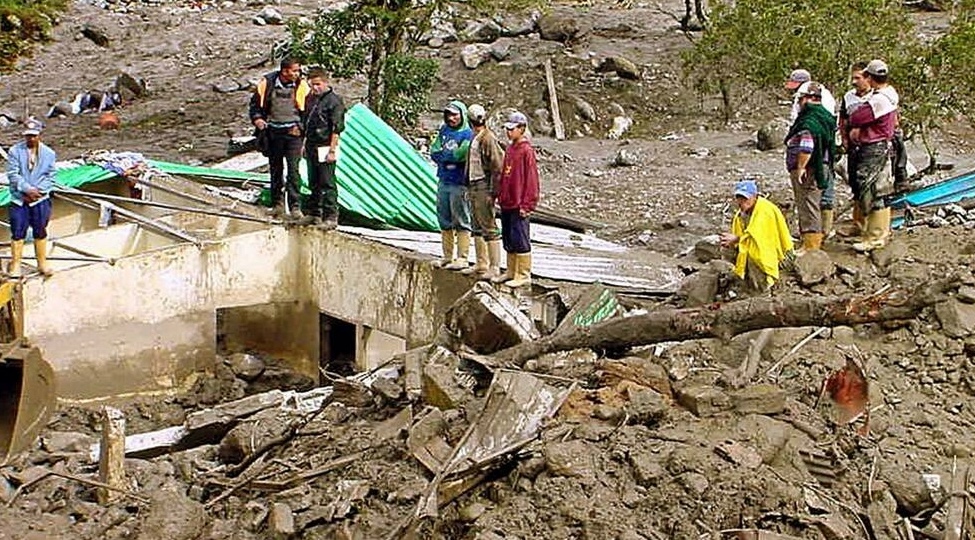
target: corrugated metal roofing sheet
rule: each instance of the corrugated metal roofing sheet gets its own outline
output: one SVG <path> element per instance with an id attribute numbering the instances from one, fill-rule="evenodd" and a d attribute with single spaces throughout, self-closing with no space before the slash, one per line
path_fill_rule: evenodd
<path id="1" fill-rule="evenodd" d="M 56 182 L 67 187 L 78 188 L 89 183 L 102 181 L 115 177 L 115 174 L 95 165 L 82 165 L 73 167 L 59 168 L 56 172 Z M 4 206 L 10 204 L 11 198 L 10 192 L 8 187 L 4 187 L 0 192 L 0 206 Z"/>

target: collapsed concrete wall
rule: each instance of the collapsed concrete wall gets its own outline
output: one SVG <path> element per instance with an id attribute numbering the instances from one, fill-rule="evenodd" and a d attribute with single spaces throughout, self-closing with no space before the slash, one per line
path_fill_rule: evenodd
<path id="1" fill-rule="evenodd" d="M 466 277 L 432 268 L 414 255 L 342 233 L 303 228 L 269 227 L 207 243 L 201 248 L 184 242 L 121 258 L 114 265 L 92 264 L 65 269 L 47 280 L 29 279 L 24 286 L 25 334 L 41 348 L 57 374 L 60 398 L 85 399 L 132 393 L 177 391 L 191 375 L 211 366 L 217 352 L 217 310 L 224 310 L 224 320 L 245 345 L 280 356 L 301 372 L 317 378 L 319 357 L 318 314 L 323 313 L 355 324 L 364 358 L 371 331 L 394 338 L 374 341 L 387 348 L 401 342 L 405 348 L 432 341 L 445 309 L 469 287 Z M 101 229 L 99 242 L 118 241 Z M 70 239 L 81 243 L 83 234 Z"/>

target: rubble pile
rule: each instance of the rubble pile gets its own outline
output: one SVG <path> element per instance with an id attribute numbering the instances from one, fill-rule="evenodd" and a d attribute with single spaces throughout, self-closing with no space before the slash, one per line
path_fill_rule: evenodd
<path id="1" fill-rule="evenodd" d="M 587 348 L 532 357 L 519 369 L 496 362 L 499 350 L 619 320 L 660 307 L 636 303 L 598 285 L 581 292 L 557 318 L 540 325 L 522 300 L 480 283 L 449 309 L 439 341 L 401 354 L 373 371 L 328 381 L 323 387 L 255 354 L 225 356 L 212 376 L 201 378 L 189 394 L 163 400 L 129 402 L 121 410 L 126 435 L 122 478 L 99 475 L 102 444 L 119 444 L 102 429 L 110 409 L 71 407 L 62 410 L 33 450 L 0 469 L 0 519 L 12 538 L 364 538 L 464 538 L 485 540 L 543 538 L 661 539 L 666 538 L 964 538 L 951 531 L 971 531 L 969 467 L 975 417 L 968 404 L 975 391 L 972 358 L 975 348 L 975 282 L 962 247 L 939 271 L 930 266 L 924 278 L 950 270 L 960 274 L 961 287 L 915 319 L 854 327 L 764 329 L 729 338 L 653 344 L 609 356 Z M 879 280 L 895 290 L 918 288 L 922 273 L 896 262 L 881 267 L 866 259 L 849 284 L 841 271 L 810 286 L 790 277 L 784 287 L 807 294 L 842 291 L 875 293 Z M 922 261 L 930 239 L 919 233 L 906 238 L 900 260 Z M 829 253 L 839 267 L 855 266 L 840 254 Z"/>

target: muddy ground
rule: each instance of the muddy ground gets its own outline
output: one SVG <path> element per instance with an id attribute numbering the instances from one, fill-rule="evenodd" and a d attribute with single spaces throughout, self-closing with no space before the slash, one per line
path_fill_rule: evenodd
<path id="1" fill-rule="evenodd" d="M 624 360 L 596 359 L 583 353 L 537 360 L 529 368 L 578 380 L 581 385 L 533 444 L 419 530 L 419 538 L 527 539 L 531 538 L 652 539 L 728 538 L 739 528 L 760 528 L 804 538 L 905 538 L 903 518 L 930 532 L 943 529 L 953 468 L 967 464 L 975 439 L 972 316 L 974 242 L 969 228 L 953 226 L 897 231 L 892 247 L 870 258 L 854 254 L 847 243 L 832 241 L 826 249 L 839 270 L 819 284 L 803 286 L 790 274 L 776 294 L 827 295 L 871 294 L 885 287 L 909 291 L 933 277 L 957 274 L 963 283 L 955 302 L 927 309 L 915 320 L 834 330 L 811 341 L 786 360 L 777 378 L 765 372 L 813 329 L 777 330 L 762 352 L 760 370 L 747 386 L 785 395 L 784 407 L 716 411 L 713 415 L 670 397 L 700 385 L 714 389 L 716 402 L 725 403 L 737 395 L 733 373 L 755 335 L 632 350 Z M 715 101 L 696 98 L 681 82 L 677 54 L 688 42 L 673 18 L 683 3 L 669 0 L 660 8 L 639 4 L 628 9 L 609 1 L 559 5 L 593 30 L 570 46 L 530 36 L 515 38 L 510 59 L 468 70 L 461 66 L 458 43 L 424 51 L 443 60 L 436 102 L 458 97 L 493 107 L 544 108 L 542 61 L 553 60 L 569 141 L 539 136 L 544 204 L 607 225 L 598 235 L 640 248 L 675 255 L 728 226 L 730 184 L 743 173 L 759 173 L 764 190 L 786 207 L 791 199 L 778 151 L 758 152 L 753 132 L 771 118 L 788 114 L 775 92 L 745 100 L 731 125 L 720 121 Z M 241 539 L 274 537 L 282 502 L 293 513 L 297 538 L 384 538 L 412 512 L 432 475 L 411 456 L 401 436 L 378 442 L 377 428 L 408 404 L 378 397 L 368 406 L 333 403 L 302 427 L 298 435 L 270 453 L 264 478 L 280 478 L 364 450 L 361 460 L 287 490 L 242 489 L 214 503 L 234 483 L 214 444 L 150 459 L 127 461 L 131 493 L 110 506 L 97 505 L 94 488 L 65 478 L 47 478 L 22 490 L 10 506 L 0 506 L 0 538 L 96 538 Z M 224 158 L 228 136 L 247 133 L 246 92 L 217 93 L 213 84 L 255 79 L 269 67 L 256 65 L 285 30 L 252 24 L 260 2 L 166 2 L 75 3 L 55 31 L 55 39 L 1 80 L 0 108 L 18 115 L 26 105 L 35 116 L 79 91 L 106 87 L 121 69 L 149 81 L 151 93 L 125 106 L 119 131 L 101 131 L 90 114 L 50 121 L 45 136 L 63 159 L 101 148 L 142 152 L 151 158 L 206 164 Z M 39 448 L 2 469 L 12 487 L 49 468 L 83 475 L 95 469 L 83 456 L 98 430 L 97 407 L 65 406 L 51 423 Z M 242 396 L 251 385 L 220 368 L 189 395 L 124 403 L 130 433 L 179 425 L 189 412 Z M 837 425 L 835 412 L 819 397 L 823 380 L 849 357 L 863 361 L 870 381 L 870 425 L 866 435 L 855 432 L 864 424 Z M 971 129 L 954 123 L 937 136 L 942 159 L 965 171 L 973 166 Z M 640 81 L 594 73 L 591 58 L 622 54 L 641 67 Z M 447 443 L 456 442 L 483 399 L 473 397 L 465 407 L 447 414 Z M 634 119 L 634 128 L 621 140 L 607 140 L 615 103 Z M 834 476 L 812 475 L 800 451 L 824 455 Z M 79 35 L 84 24 L 100 26 L 112 39 L 106 49 Z M 315 4 L 287 1 L 274 5 L 287 16 L 307 14 Z M 337 89 L 352 101 L 363 93 L 361 81 L 336 81 Z M 575 97 L 592 104 L 597 120 L 584 122 L 574 110 Z M 635 167 L 610 165 L 621 147 L 637 157 Z M 921 28 L 936 30 L 943 20 L 924 14 Z M 2 144 L 17 140 L 19 128 L 0 130 Z M 612 377 L 620 365 L 630 366 L 629 378 Z M 923 166 L 924 152 L 913 146 L 912 158 Z M 731 459 L 723 450 L 730 440 L 738 450 Z M 688 269 L 700 264 L 685 256 Z"/>

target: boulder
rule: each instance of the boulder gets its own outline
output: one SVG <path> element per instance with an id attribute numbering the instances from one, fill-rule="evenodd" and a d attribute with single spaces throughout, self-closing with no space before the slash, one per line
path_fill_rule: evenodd
<path id="1" fill-rule="evenodd" d="M 591 104 L 580 98 L 576 97 L 573 101 L 574 110 L 580 118 L 586 121 L 592 122 L 597 120 L 597 116 L 594 108 Z"/>
<path id="2" fill-rule="evenodd" d="M 613 123 L 611 128 L 607 134 L 607 138 L 613 140 L 619 140 L 632 126 L 633 122 L 632 118 L 625 116 L 617 116 L 613 118 Z"/>
<path id="3" fill-rule="evenodd" d="M 616 73 L 620 78 L 631 80 L 639 80 L 641 77 L 641 72 L 638 66 L 633 62 L 622 56 L 615 55 L 603 58 L 596 66 L 596 71 L 600 73 Z"/>
<path id="4" fill-rule="evenodd" d="M 624 148 L 620 148 L 617 152 L 612 162 L 612 165 L 618 167 L 630 167 L 638 164 L 638 159 L 636 155 Z"/>
<path id="5" fill-rule="evenodd" d="M 587 33 L 587 29 L 583 27 L 579 17 L 575 14 L 571 12 L 552 12 L 541 17 L 538 21 L 538 27 L 541 38 L 545 40 L 561 42 L 564 43 L 576 40 Z"/>
<path id="6" fill-rule="evenodd" d="M 761 127 L 756 134 L 756 148 L 762 151 L 772 150 L 783 146 L 785 136 L 790 126 L 784 119 L 777 118 L 772 120 Z"/>
<path id="7" fill-rule="evenodd" d="M 722 248 L 720 244 L 720 235 L 710 235 L 700 239 L 695 245 L 693 254 L 697 260 L 702 263 L 706 263 L 713 260 L 722 258 Z"/>
<path id="8" fill-rule="evenodd" d="M 504 37 L 497 40 L 490 44 L 489 49 L 490 56 L 497 61 L 502 61 L 508 58 L 511 52 L 511 49 L 514 43 L 512 39 Z"/>
<path id="9" fill-rule="evenodd" d="M 257 14 L 257 18 L 262 20 L 269 25 L 281 25 L 284 21 L 284 17 L 278 10 L 271 6 L 264 6 L 261 11 Z"/>
<path id="10" fill-rule="evenodd" d="M 465 41 L 476 42 L 491 42 L 502 36 L 502 29 L 500 25 L 491 19 L 484 21 L 470 21 L 464 29 L 460 33 L 460 38 Z"/>
<path id="11" fill-rule="evenodd" d="M 490 60 L 491 56 L 491 49 L 490 45 L 479 43 L 475 43 L 464 46 L 460 53 L 461 59 L 467 69 L 475 69 L 484 63 Z"/>
<path id="12" fill-rule="evenodd" d="M 872 251 L 870 255 L 873 262 L 877 267 L 886 268 L 891 264 L 900 260 L 908 255 L 908 248 L 905 243 L 897 239 L 892 239 L 887 245 L 882 248 Z"/>
<path id="13" fill-rule="evenodd" d="M 800 283 L 804 286 L 810 286 L 822 282 L 831 277 L 835 274 L 836 269 L 835 265 L 826 252 L 822 250 L 811 250 L 805 252 L 796 258 L 795 267 Z"/>
<path id="14" fill-rule="evenodd" d="M 963 303 L 955 299 L 950 299 L 936 305 L 935 312 L 942 326 L 942 331 L 950 337 L 957 338 L 962 338 L 971 334 L 975 328 L 975 305 Z"/>
<path id="15" fill-rule="evenodd" d="M 249 382 L 254 380 L 260 376 L 264 371 L 266 366 L 263 360 L 259 357 L 255 355 L 247 353 L 236 353 L 231 355 L 226 359 L 226 363 L 230 368 L 236 377 Z"/>

